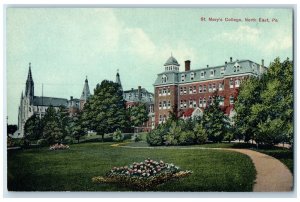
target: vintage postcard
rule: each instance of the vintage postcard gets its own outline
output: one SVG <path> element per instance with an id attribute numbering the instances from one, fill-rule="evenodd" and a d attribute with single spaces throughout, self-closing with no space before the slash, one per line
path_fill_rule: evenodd
<path id="1" fill-rule="evenodd" d="M 57 191 L 134 192 L 281 192 L 293 193 L 294 189 L 294 54 L 293 49 L 294 21 L 294 8 L 286 6 L 253 8 L 239 7 L 210 7 L 116 8 L 92 7 L 88 8 L 64 7 L 25 7 L 7 6 L 5 15 L 7 95 L 7 192 Z"/>

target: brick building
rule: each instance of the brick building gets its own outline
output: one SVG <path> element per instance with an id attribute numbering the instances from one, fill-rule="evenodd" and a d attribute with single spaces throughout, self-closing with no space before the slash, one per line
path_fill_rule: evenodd
<path id="1" fill-rule="evenodd" d="M 202 115 L 204 108 L 208 107 L 216 94 L 220 102 L 220 106 L 229 117 L 234 116 L 234 101 L 238 94 L 238 90 L 241 83 L 244 79 L 250 76 L 259 76 L 267 70 L 264 64 L 264 60 L 259 64 L 249 60 L 236 60 L 234 62 L 231 56 L 229 62 L 225 61 L 222 65 L 210 67 L 208 64 L 206 68 L 191 70 L 191 61 L 185 61 L 185 70 L 181 72 L 179 71 L 180 65 L 172 55 L 164 65 L 164 71 L 158 74 L 154 84 L 155 100 L 154 110 L 155 114 L 155 125 L 157 125 L 168 120 L 169 113 L 172 109 L 174 107 L 180 117 L 186 118 L 187 117 Z"/>
<path id="2" fill-rule="evenodd" d="M 143 125 L 139 127 L 141 132 L 142 131 L 149 131 L 154 128 L 155 124 L 154 107 L 154 94 L 148 91 L 140 86 L 139 85 L 137 89 L 131 88 L 131 90 L 123 90 L 121 82 L 119 73 L 117 71 L 116 77 L 116 81 L 120 86 L 120 87 L 123 92 L 123 97 L 126 102 L 126 108 L 130 108 L 139 104 L 139 103 L 143 103 L 147 106 L 148 114 L 148 121 L 144 123 L 143 124 Z"/>

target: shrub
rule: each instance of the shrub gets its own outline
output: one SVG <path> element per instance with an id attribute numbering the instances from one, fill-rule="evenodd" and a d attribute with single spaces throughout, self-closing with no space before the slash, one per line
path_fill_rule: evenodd
<path id="1" fill-rule="evenodd" d="M 45 139 L 39 139 L 37 142 L 38 145 L 41 146 L 47 146 L 48 144 L 47 140 Z"/>
<path id="2" fill-rule="evenodd" d="M 113 141 L 118 142 L 122 142 L 124 138 L 121 131 L 118 129 L 113 133 Z"/>
<path id="3" fill-rule="evenodd" d="M 164 141 L 165 129 L 163 126 L 159 126 L 158 128 L 153 130 L 148 134 L 147 139 L 147 143 L 152 146 L 156 146 L 163 145 Z"/>
<path id="4" fill-rule="evenodd" d="M 200 144 L 204 144 L 207 140 L 207 135 L 205 130 L 203 126 L 201 125 L 203 124 L 196 124 L 196 125 L 193 131 L 195 136 L 195 143 Z"/>

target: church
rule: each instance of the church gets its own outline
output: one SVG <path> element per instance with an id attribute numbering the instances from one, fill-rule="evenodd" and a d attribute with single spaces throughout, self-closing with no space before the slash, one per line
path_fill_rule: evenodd
<path id="1" fill-rule="evenodd" d="M 34 114 L 40 117 L 43 117 L 46 111 L 49 106 L 53 106 L 57 111 L 61 105 L 67 108 L 70 116 L 73 116 L 81 110 L 82 110 L 84 105 L 91 94 L 90 95 L 89 85 L 86 77 L 83 89 L 80 99 L 75 98 L 74 99 L 72 95 L 69 100 L 64 98 L 60 98 L 41 96 L 36 96 L 34 93 L 34 83 L 31 70 L 31 63 L 29 63 L 29 67 L 28 74 L 26 82 L 25 91 L 25 95 L 22 90 L 18 112 L 18 130 L 14 133 L 13 138 L 20 138 L 24 137 L 24 127 L 27 120 L 29 118 Z"/>

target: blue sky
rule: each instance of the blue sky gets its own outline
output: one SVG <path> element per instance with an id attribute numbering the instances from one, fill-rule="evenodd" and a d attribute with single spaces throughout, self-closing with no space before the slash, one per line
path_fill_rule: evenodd
<path id="1" fill-rule="evenodd" d="M 7 108 L 9 123 L 17 123 L 17 115 L 21 92 L 25 90 L 25 85 L 28 69 L 28 63 L 32 62 L 32 72 L 35 85 L 35 95 L 41 96 L 42 92 L 42 84 L 44 84 L 44 96 L 68 98 L 72 96 L 79 98 L 84 84 L 85 76 L 88 76 L 90 88 L 93 92 L 95 85 L 105 79 L 114 80 L 118 68 L 124 89 L 135 88 L 139 85 L 153 92 L 153 84 L 156 78 L 156 74 L 162 72 L 164 63 L 172 53 L 181 65 L 181 72 L 184 67 L 184 60 L 191 59 L 191 69 L 205 68 L 207 64 L 211 66 L 222 64 L 231 57 L 235 59 L 249 59 L 259 63 L 264 59 L 267 66 L 276 56 L 283 59 L 293 57 L 292 46 L 292 10 L 288 9 L 244 8 L 240 9 L 186 8 L 146 8 L 142 9 L 118 8 L 110 9 L 94 8 L 8 8 L 6 22 L 6 55 L 7 87 Z M 200 17 L 229 18 L 274 18 L 278 19 L 278 23 L 242 22 L 201 22 Z"/>

